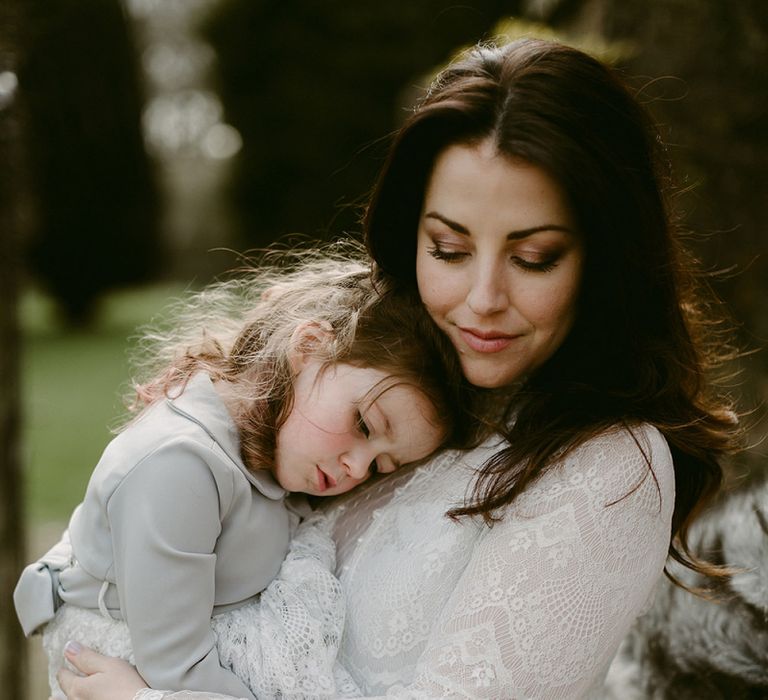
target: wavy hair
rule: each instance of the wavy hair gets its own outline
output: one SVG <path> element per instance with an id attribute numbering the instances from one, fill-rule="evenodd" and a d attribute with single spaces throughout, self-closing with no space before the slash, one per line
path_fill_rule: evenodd
<path id="1" fill-rule="evenodd" d="M 693 519 L 722 483 L 721 457 L 737 448 L 739 430 L 730 400 L 712 379 L 732 352 L 719 333 L 707 287 L 700 282 L 695 261 L 686 249 L 670 207 L 671 170 L 660 138 L 650 117 L 613 70 L 583 52 L 555 42 L 524 39 L 504 46 L 477 46 L 439 74 L 428 93 L 395 136 L 388 157 L 373 190 L 364 218 L 365 240 L 382 279 L 394 278 L 407 288 L 415 288 L 416 233 L 424 194 L 436 156 L 449 146 L 492 142 L 499 154 L 533 164 L 548 173 L 563 191 L 585 245 L 585 259 L 575 324 L 563 344 L 514 397 L 515 422 L 506 432 L 508 447 L 494 456 L 482 469 L 471 501 L 449 513 L 455 517 L 480 514 L 488 523 L 536 479 L 575 447 L 612 426 L 650 423 L 663 433 L 672 451 L 676 478 L 676 493 L 669 555 L 687 566 L 714 574 L 718 571 L 695 558 L 687 545 L 687 531 Z"/>
<path id="2" fill-rule="evenodd" d="M 243 270 L 234 278 L 211 286 L 176 303 L 163 327 L 147 330 L 140 343 L 133 409 L 135 413 L 163 398 L 181 393 L 192 375 L 203 370 L 214 380 L 228 382 L 242 410 L 232 417 L 240 433 L 243 458 L 250 469 L 273 466 L 277 432 L 291 411 L 293 396 L 293 375 L 288 358 L 294 331 L 301 323 L 312 322 L 331 329 L 330 338 L 311 349 L 326 368 L 338 362 L 381 370 L 400 382 L 412 385 L 430 401 L 445 433 L 445 446 L 463 443 L 473 424 L 468 415 L 470 389 L 463 378 L 457 356 L 449 341 L 437 330 L 416 295 L 387 285 L 372 286 L 370 265 L 353 246 L 332 253 L 330 249 L 279 254 L 273 251 L 267 258 L 271 264 Z"/>

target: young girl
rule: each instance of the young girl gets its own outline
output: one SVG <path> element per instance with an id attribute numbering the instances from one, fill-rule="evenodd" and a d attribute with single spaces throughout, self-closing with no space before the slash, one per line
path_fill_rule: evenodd
<path id="1" fill-rule="evenodd" d="M 334 691 L 333 666 L 344 617 L 340 588 L 332 575 L 334 552 L 322 521 L 312 518 L 296 532 L 297 514 L 284 502 L 287 491 L 327 497 L 347 492 L 377 472 L 386 473 L 426 457 L 464 428 L 461 368 L 447 340 L 436 330 L 418 300 L 390 289 L 373 289 L 366 266 L 329 260 L 307 263 L 291 273 L 259 271 L 251 278 L 210 288 L 193 299 L 173 334 L 148 337 L 157 350 L 149 379 L 135 386 L 140 412 L 107 447 L 68 526 L 73 556 L 62 563 L 54 554 L 25 569 L 14 599 L 27 635 L 56 614 L 45 635 L 53 690 L 65 640 L 77 640 L 131 660 L 151 687 L 225 692 L 238 697 Z M 268 599 L 254 600 L 276 578 Z M 279 575 L 293 533 L 298 536 Z M 261 615 L 265 606 L 271 610 L 269 621 Z"/>

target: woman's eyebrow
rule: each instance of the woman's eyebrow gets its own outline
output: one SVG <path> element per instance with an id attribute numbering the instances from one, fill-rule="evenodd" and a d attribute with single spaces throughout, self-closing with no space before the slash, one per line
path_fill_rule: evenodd
<path id="1" fill-rule="evenodd" d="M 471 236 L 470 231 L 463 225 L 453 221 L 434 211 L 431 211 L 425 214 L 425 218 L 432 218 L 438 220 L 461 235 Z"/>
<path id="2" fill-rule="evenodd" d="M 525 238 L 536 233 L 547 231 L 558 231 L 573 235 L 573 231 L 569 228 L 565 226 L 554 224 L 544 224 L 537 226 L 513 231 L 507 234 L 506 238 L 509 240 L 516 240 Z M 453 221 L 435 211 L 431 211 L 425 214 L 425 218 L 432 218 L 438 220 L 459 234 L 467 236 L 471 236 L 471 232 L 463 225 L 457 222 Z"/>

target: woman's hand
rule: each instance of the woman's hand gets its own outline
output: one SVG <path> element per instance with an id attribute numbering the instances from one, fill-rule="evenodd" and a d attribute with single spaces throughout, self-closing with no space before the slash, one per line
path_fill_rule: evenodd
<path id="1" fill-rule="evenodd" d="M 65 648 L 65 657 L 83 676 L 79 676 L 65 668 L 61 669 L 57 676 L 60 685 L 68 700 L 132 700 L 139 690 L 147 687 L 144 681 L 133 666 L 122 660 L 104 656 L 75 642 L 68 642 Z"/>

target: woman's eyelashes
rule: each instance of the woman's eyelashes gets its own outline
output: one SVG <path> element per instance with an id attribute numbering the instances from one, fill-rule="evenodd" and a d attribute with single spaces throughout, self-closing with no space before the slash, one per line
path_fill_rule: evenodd
<path id="1" fill-rule="evenodd" d="M 441 248 L 436 244 L 433 247 L 429 248 L 427 252 L 435 259 L 447 262 L 457 262 L 465 258 L 469 253 L 462 251 L 454 251 Z"/>
<path id="2" fill-rule="evenodd" d="M 558 261 L 561 256 L 557 253 L 545 256 L 535 256 L 527 257 L 519 253 L 510 255 L 510 261 L 515 265 L 523 270 L 535 272 L 547 272 L 552 270 L 557 265 Z M 459 250 L 449 250 L 441 247 L 437 244 L 427 249 L 429 255 L 438 260 L 449 263 L 455 263 L 460 262 L 467 258 L 471 253 Z"/>
<path id="3" fill-rule="evenodd" d="M 526 258 L 520 255 L 516 255 L 512 256 L 512 260 L 516 265 L 525 270 L 536 272 L 547 272 L 552 270 L 557 264 L 560 255 L 555 255 L 543 258 Z"/>

